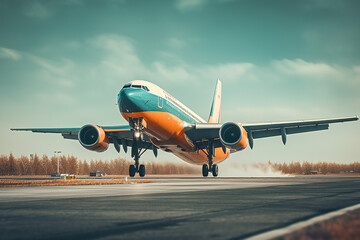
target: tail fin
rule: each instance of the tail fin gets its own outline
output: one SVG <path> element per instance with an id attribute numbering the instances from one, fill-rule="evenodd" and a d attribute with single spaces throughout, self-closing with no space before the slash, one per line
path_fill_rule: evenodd
<path id="1" fill-rule="evenodd" d="M 208 123 L 220 123 L 221 119 L 221 94 L 222 84 L 220 80 L 218 80 L 216 86 L 214 95 L 211 109 L 208 121 Z"/>

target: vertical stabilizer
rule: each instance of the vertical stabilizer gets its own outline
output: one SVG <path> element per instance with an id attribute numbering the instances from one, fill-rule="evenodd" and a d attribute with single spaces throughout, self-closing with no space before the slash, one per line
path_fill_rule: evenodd
<path id="1" fill-rule="evenodd" d="M 210 113 L 208 121 L 208 123 L 220 123 L 221 119 L 221 94 L 222 84 L 220 80 L 218 80 L 216 86 L 212 104 Z"/>

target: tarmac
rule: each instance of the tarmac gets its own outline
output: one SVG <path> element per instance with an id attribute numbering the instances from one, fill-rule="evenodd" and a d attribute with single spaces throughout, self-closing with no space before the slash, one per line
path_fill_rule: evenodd
<path id="1" fill-rule="evenodd" d="M 360 203 L 360 177 L 305 177 L 271 178 L 192 178 L 183 177 L 165 178 L 150 178 L 154 183 L 109 185 L 32 187 L 0 188 L 0 239 L 242 239 L 256 236 L 272 230 L 281 228 L 334 211 Z"/>

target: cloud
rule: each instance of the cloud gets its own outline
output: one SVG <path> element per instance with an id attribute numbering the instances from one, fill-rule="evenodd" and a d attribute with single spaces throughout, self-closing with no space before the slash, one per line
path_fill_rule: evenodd
<path id="1" fill-rule="evenodd" d="M 189 71 L 189 67 L 185 66 L 167 66 L 163 63 L 159 62 L 154 62 L 152 65 L 152 70 L 151 68 L 148 72 L 149 77 L 153 78 L 154 79 L 166 79 L 169 81 L 174 82 L 183 81 L 188 82 L 191 77 Z"/>
<path id="2" fill-rule="evenodd" d="M 254 87 L 252 82 L 271 84 L 282 84 L 290 81 L 288 79 L 307 80 L 318 79 L 328 81 L 350 83 L 354 86 L 359 86 L 360 66 L 343 67 L 322 62 L 312 62 L 301 59 L 290 59 L 274 60 L 262 66 L 247 62 L 231 62 L 213 65 L 192 65 L 182 59 L 174 53 L 162 51 L 157 54 L 158 58 L 146 64 L 137 52 L 135 47 L 137 42 L 130 38 L 115 34 L 103 34 L 83 42 L 69 42 L 80 51 L 91 52 L 91 61 L 80 62 L 67 59 L 62 59 L 55 61 L 25 53 L 20 54 L 16 49 L 0 48 L 0 57 L 14 60 L 29 59 L 39 67 L 36 72 L 38 78 L 48 82 L 53 82 L 60 86 L 69 88 L 76 84 L 95 83 L 100 80 L 110 86 L 118 85 L 119 79 L 123 82 L 135 79 L 143 79 L 156 82 L 165 86 L 169 83 L 181 85 L 182 82 L 198 84 L 210 81 L 214 81 L 218 78 L 227 82 L 245 84 Z M 168 41 L 175 45 L 182 45 L 183 40 L 172 38 Z"/>
<path id="3" fill-rule="evenodd" d="M 80 43 L 76 41 L 68 41 L 70 42 L 66 42 L 65 45 L 66 47 L 74 49 L 77 49 L 81 47 Z"/>
<path id="4" fill-rule="evenodd" d="M 155 61 L 147 65 L 142 62 L 135 49 L 133 40 L 128 38 L 113 34 L 105 34 L 107 35 L 102 35 L 90 40 L 89 42 L 92 46 L 103 50 L 102 55 L 98 60 L 99 64 L 94 74 L 101 76 L 109 82 L 111 82 L 115 79 L 131 80 L 136 79 L 151 79 L 159 81 L 169 81 L 173 82 L 182 80 L 185 81 L 190 78 L 188 72 L 191 67 L 183 63 L 173 66 L 166 65 L 165 63 L 159 61 Z"/>
<path id="5" fill-rule="evenodd" d="M 86 2 L 87 1 L 81 0 L 65 0 L 61 1 L 61 4 L 68 5 L 80 5 Z"/>
<path id="6" fill-rule="evenodd" d="M 38 2 L 40 1 L 35 1 L 31 3 L 31 4 L 25 11 L 25 15 L 29 17 L 38 18 L 42 19 L 47 18 L 52 15 L 52 13 L 49 8 L 44 5 L 45 4 Z"/>
<path id="7" fill-rule="evenodd" d="M 97 37 L 93 39 L 89 40 L 90 45 L 104 51 L 102 51 L 101 55 L 98 59 L 99 63 L 94 74 L 98 75 L 109 82 L 116 78 L 131 79 L 145 77 L 147 76 L 147 68 L 143 64 L 136 52 L 131 39 L 117 35 L 113 34 L 106 34 Z"/>
<path id="8" fill-rule="evenodd" d="M 178 38 L 169 38 L 167 42 L 170 47 L 175 48 L 181 48 L 185 46 L 185 41 Z"/>
<path id="9" fill-rule="evenodd" d="M 92 75 L 87 79 L 101 79 L 105 82 L 111 85 L 117 84 L 120 78 L 123 82 L 135 79 L 143 79 L 156 82 L 165 86 L 170 83 L 174 85 L 180 85 L 184 82 L 198 84 L 210 81 L 214 81 L 218 78 L 227 82 L 258 86 L 265 83 L 270 85 L 288 83 L 290 79 L 296 79 L 300 81 L 314 80 L 331 81 L 347 83 L 351 82 L 355 83 L 358 76 L 358 67 L 352 67 L 348 68 L 330 64 L 323 62 L 312 62 L 301 59 L 290 59 L 274 60 L 262 66 L 247 62 L 231 62 L 213 65 L 192 65 L 182 59 L 174 53 L 162 51 L 158 53 L 158 59 L 146 64 L 137 52 L 135 47 L 137 42 L 130 38 L 114 34 L 107 34 L 98 36 L 87 41 L 90 45 L 80 44 L 85 48 L 89 47 L 99 54 L 93 58 L 96 62 L 94 66 L 85 66 L 83 71 L 88 71 Z M 174 37 L 171 41 L 178 44 Z M 86 70 L 86 68 L 91 68 L 91 70 Z"/>
<path id="10" fill-rule="evenodd" d="M 2 58 L 14 60 L 16 61 L 21 59 L 22 57 L 20 53 L 19 52 L 12 49 L 4 48 L 0 47 L 0 58 Z"/>
<path id="11" fill-rule="evenodd" d="M 40 102 L 46 102 L 48 106 L 52 104 L 56 104 L 55 105 L 59 103 L 68 105 L 72 105 L 78 102 L 76 98 L 70 94 L 65 92 L 57 91 L 53 91 L 55 92 L 41 92 L 34 94 L 34 97 Z"/>
<path id="12" fill-rule="evenodd" d="M 209 1 L 207 0 L 176 0 L 175 3 L 176 8 L 182 11 L 186 11 L 196 9 L 204 5 Z"/>
<path id="13" fill-rule="evenodd" d="M 285 59 L 281 60 L 276 60 L 272 62 L 272 64 L 275 68 L 277 70 L 283 73 L 302 76 L 315 77 L 327 77 L 331 76 L 338 75 L 338 71 L 333 67 L 325 63 L 317 63 L 307 62 L 301 59 L 290 60 L 288 59 Z"/>
<path id="14" fill-rule="evenodd" d="M 256 94 L 269 98 L 265 107 L 254 112 L 249 109 L 247 115 L 257 116 L 270 115 L 292 116 L 296 118 L 297 112 L 291 112 L 289 106 L 285 103 L 278 102 L 272 96 L 281 92 L 283 97 L 292 98 L 302 97 L 305 93 L 312 97 L 316 95 L 318 100 L 331 92 L 334 87 L 340 84 L 343 89 L 341 94 L 345 94 L 348 88 L 359 89 L 360 67 L 356 66 L 346 67 L 319 62 L 311 62 L 300 59 L 290 59 L 274 60 L 262 66 L 247 62 L 232 62 L 210 65 L 190 64 L 172 53 L 162 52 L 151 62 L 145 62 L 136 51 L 137 42 L 130 38 L 114 34 L 105 34 L 90 39 L 84 42 L 77 42 L 76 46 L 81 46 L 78 52 L 85 51 L 91 54 L 88 61 L 74 61 L 69 59 L 51 60 L 26 53 L 22 53 L 23 59 L 35 63 L 37 67 L 32 68 L 32 72 L 24 75 L 30 76 L 37 81 L 48 84 L 49 88 L 75 91 L 82 85 L 82 91 L 90 96 L 95 93 L 94 86 L 100 82 L 104 89 L 119 89 L 126 82 L 136 79 L 144 79 L 155 83 L 171 92 L 175 88 L 179 88 L 179 97 L 188 92 L 179 87 L 187 84 L 192 84 L 191 92 L 202 86 L 206 86 L 211 89 L 218 77 L 224 82 L 224 86 L 231 86 L 228 90 L 234 98 L 230 101 L 238 101 L 237 92 L 241 91 L 241 97 L 257 102 Z M 8 58 L 17 59 L 16 50 L 8 49 L 4 51 L 3 47 L 0 52 L 5 56 L 4 52 Z M 323 81 L 306 81 L 309 79 L 326 79 L 328 86 L 324 89 Z M 201 104 L 205 104 L 208 93 L 200 94 Z M 294 88 L 292 83 L 293 79 L 299 80 L 296 86 L 297 90 L 296 94 L 292 92 Z M 284 104 L 275 109 L 272 104 Z M 317 89 L 327 90 L 318 94 Z M 231 115 L 231 111 L 224 114 Z M 355 97 L 360 98 L 357 94 Z"/>
<path id="15" fill-rule="evenodd" d="M 237 81 L 253 71 L 255 67 L 252 63 L 227 63 L 216 65 L 210 65 L 194 66 L 187 63 L 178 58 L 177 61 L 168 61 L 168 59 L 158 59 L 146 65 L 137 53 L 135 47 L 136 42 L 129 38 L 114 34 L 104 34 L 88 40 L 84 43 L 80 43 L 76 42 L 76 46 L 81 45 L 81 50 L 94 52 L 90 62 L 75 62 L 69 59 L 51 60 L 28 53 L 23 54 L 26 60 L 36 64 L 37 68 L 33 68 L 32 76 L 37 80 L 50 84 L 54 84 L 58 87 L 72 88 L 76 85 L 84 85 L 95 84 L 101 79 L 102 83 L 111 86 L 118 86 L 120 79 L 121 83 L 135 79 L 142 79 L 156 82 L 165 87 L 169 83 L 180 85 L 185 82 L 197 84 L 206 81 L 214 81 L 218 78 L 228 81 Z M 16 50 L 1 48 L 2 55 L 12 59 L 19 59 L 20 57 Z M 167 53 L 163 53 L 162 56 L 167 55 Z"/>
<path id="16" fill-rule="evenodd" d="M 272 100 L 265 101 L 261 104 L 257 104 L 256 107 L 248 100 L 248 105 L 235 106 L 231 108 L 224 108 L 222 111 L 222 115 L 228 117 L 225 121 L 234 121 L 231 119 L 238 119 L 247 123 L 259 123 L 259 121 L 263 122 L 284 121 L 289 121 L 303 119 L 301 120 L 306 120 L 306 117 L 301 106 L 295 106 L 287 104 L 291 100 L 288 99 L 281 104 L 273 105 L 267 103 Z M 306 115 L 308 116 L 310 115 L 315 116 L 319 114 L 328 114 L 325 110 L 320 108 L 316 106 L 307 106 Z M 233 98 L 239 98 L 237 95 Z M 247 106 L 250 104 L 252 106 Z"/>
<path id="17" fill-rule="evenodd" d="M 345 7 L 347 5 L 346 1 L 332 0 L 313 0 L 311 1 L 305 1 L 303 2 L 305 9 L 312 10 L 334 10 L 338 11 Z"/>
<path id="18" fill-rule="evenodd" d="M 353 70 L 356 74 L 360 75 L 360 66 L 353 66 Z"/>
<path id="19" fill-rule="evenodd" d="M 108 50 L 116 54 L 119 54 L 123 56 L 124 54 L 128 54 L 133 55 L 134 51 L 135 52 L 131 38 L 127 38 L 119 35 L 113 34 L 105 34 L 96 37 L 90 40 L 89 42 L 96 47 Z"/>
<path id="20" fill-rule="evenodd" d="M 40 67 L 36 73 L 41 80 L 54 83 L 57 85 L 65 87 L 73 87 L 75 82 L 77 82 L 77 75 L 76 71 L 77 67 L 75 63 L 67 59 L 65 59 L 55 62 L 42 58 L 32 55 L 28 55 L 29 59 Z"/>
<path id="21" fill-rule="evenodd" d="M 24 8 L 22 11 L 24 15 L 31 18 L 40 19 L 45 19 L 53 16 L 57 14 L 57 13 L 61 13 L 65 11 L 68 11 L 70 7 L 81 7 L 89 1 L 79 0 L 63 0 L 59 1 L 39 0 L 33 0 L 31 1 L 22 1 L 25 3 Z M 119 3 L 124 1 L 121 0 L 115 0 L 111 1 L 105 1 L 109 3 L 115 2 L 113 3 Z"/>
<path id="22" fill-rule="evenodd" d="M 355 85 L 360 85 L 360 66 L 353 66 L 352 71 L 352 76 L 349 78 L 352 79 L 352 83 Z"/>
<path id="23" fill-rule="evenodd" d="M 42 69 L 54 74 L 61 75 L 63 75 L 67 73 L 74 65 L 72 61 L 64 59 L 61 63 L 53 63 L 49 60 L 42 58 L 36 56 L 30 55 L 30 59 L 32 59 L 34 63 L 38 64 Z"/>
<path id="24" fill-rule="evenodd" d="M 175 7 L 179 10 L 184 12 L 187 11 L 195 10 L 199 9 L 204 6 L 208 4 L 220 4 L 237 1 L 235 0 L 175 0 Z"/>
<path id="25" fill-rule="evenodd" d="M 213 77 L 211 78 L 216 78 L 225 79 L 229 81 L 233 81 L 241 79 L 244 75 L 250 72 L 254 67 L 254 65 L 250 63 L 228 63 L 224 64 L 221 64 L 212 66 L 208 66 L 202 67 L 198 70 L 203 77 L 206 78 Z"/>

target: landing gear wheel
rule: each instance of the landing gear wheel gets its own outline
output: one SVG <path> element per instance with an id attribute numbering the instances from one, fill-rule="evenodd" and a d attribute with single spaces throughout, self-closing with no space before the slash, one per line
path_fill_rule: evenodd
<path id="1" fill-rule="evenodd" d="M 145 175 L 145 166 L 144 165 L 140 165 L 139 170 L 139 175 L 140 177 L 144 177 Z"/>
<path id="2" fill-rule="evenodd" d="M 203 177 L 207 177 L 209 172 L 209 169 L 207 164 L 204 164 L 202 167 L 202 171 Z"/>
<path id="3" fill-rule="evenodd" d="M 134 177 L 136 172 L 136 169 L 134 165 L 130 165 L 129 168 L 129 175 L 130 177 Z"/>
<path id="4" fill-rule="evenodd" d="M 212 167 L 212 173 L 214 177 L 217 177 L 218 175 L 218 167 L 215 163 Z"/>

